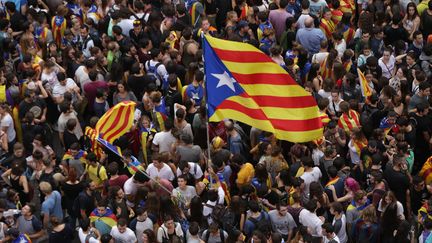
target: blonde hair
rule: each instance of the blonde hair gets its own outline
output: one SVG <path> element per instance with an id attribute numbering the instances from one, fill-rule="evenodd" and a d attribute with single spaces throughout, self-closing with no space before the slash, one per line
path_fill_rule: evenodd
<path id="1" fill-rule="evenodd" d="M 47 182 L 44 181 L 40 183 L 39 186 L 40 190 L 45 194 L 48 194 L 52 192 L 52 188 L 51 184 L 50 184 Z"/>
<path id="2" fill-rule="evenodd" d="M 234 11 L 229 11 L 227 14 L 227 21 L 230 21 L 236 17 L 237 17 L 237 13 Z"/>
<path id="3" fill-rule="evenodd" d="M 372 205 L 370 205 L 364 209 L 363 210 L 361 213 L 360 217 L 362 220 L 371 222 L 376 223 L 377 221 L 376 208 Z"/>

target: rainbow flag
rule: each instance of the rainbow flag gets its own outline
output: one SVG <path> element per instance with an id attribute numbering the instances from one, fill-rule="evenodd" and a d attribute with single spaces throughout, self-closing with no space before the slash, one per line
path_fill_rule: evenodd
<path id="1" fill-rule="evenodd" d="M 277 138 L 293 142 L 308 142 L 322 137 L 323 130 L 318 108 L 313 97 L 293 80 L 289 74 L 280 66 L 272 61 L 270 57 L 249 44 L 223 40 L 206 35 L 203 39 L 205 66 L 208 106 L 208 116 L 210 122 L 216 122 L 229 118 L 242 122 L 262 130 L 274 133 Z"/>
<path id="2" fill-rule="evenodd" d="M 109 143 L 113 143 L 115 140 L 129 131 L 133 124 L 135 107 L 136 103 L 132 101 L 124 101 L 119 103 L 106 112 L 100 119 L 96 125 L 96 131 L 99 137 L 109 142 Z"/>
<path id="3" fill-rule="evenodd" d="M 365 77 L 361 70 L 358 67 L 357 69 L 358 74 L 360 85 L 360 86 L 363 97 L 367 98 L 371 96 L 373 92 L 371 87 L 369 86 L 368 82 Z"/>
<path id="4" fill-rule="evenodd" d="M 87 163 L 86 158 L 87 154 L 84 150 L 80 150 L 76 156 L 71 156 L 73 155 L 69 152 L 71 151 L 67 151 L 64 155 L 62 159 L 64 161 L 68 160 L 69 159 L 79 160 L 84 164 L 86 164 Z"/>
<path id="5" fill-rule="evenodd" d="M 327 182 L 327 185 L 326 183 L 325 188 L 327 188 L 331 185 L 333 185 L 337 183 L 339 179 L 339 178 L 337 175 L 336 177 Z"/>
<path id="6" fill-rule="evenodd" d="M 112 227 L 116 225 L 117 223 L 117 219 L 115 215 L 111 209 L 110 208 L 106 208 L 106 210 L 105 214 L 101 215 L 98 212 L 97 208 L 95 208 L 90 215 L 89 219 L 92 224 L 93 222 L 95 226 L 100 232 L 102 234 L 110 233 Z"/>

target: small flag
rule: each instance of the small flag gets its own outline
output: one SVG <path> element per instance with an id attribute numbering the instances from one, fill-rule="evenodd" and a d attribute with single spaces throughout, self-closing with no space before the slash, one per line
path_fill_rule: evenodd
<path id="1" fill-rule="evenodd" d="M 124 101 L 119 103 L 106 112 L 100 119 L 97 123 L 95 128 L 98 136 L 112 144 L 115 140 L 129 131 L 133 124 L 135 107 L 136 103 L 132 101 Z"/>
<path id="2" fill-rule="evenodd" d="M 365 77 L 361 70 L 358 67 L 357 70 L 360 84 L 360 86 L 363 97 L 367 98 L 371 96 L 373 92 L 372 93 L 372 89 L 369 85 L 368 82 Z"/>
<path id="3" fill-rule="evenodd" d="M 115 154 L 122 158 L 123 157 L 122 154 L 121 149 L 119 147 L 112 144 L 105 140 L 100 137 L 99 138 L 98 136 L 97 141 L 106 148 L 108 149 Z"/>

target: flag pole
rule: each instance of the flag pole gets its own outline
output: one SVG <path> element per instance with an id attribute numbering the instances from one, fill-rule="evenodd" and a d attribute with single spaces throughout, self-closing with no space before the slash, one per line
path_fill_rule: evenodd
<path id="1" fill-rule="evenodd" d="M 208 110 L 209 112 L 208 99 L 208 95 L 207 80 L 205 70 L 206 72 L 205 63 L 205 56 L 204 54 L 206 50 L 205 49 L 205 39 L 204 34 L 202 31 L 201 36 L 203 52 L 203 56 L 202 56 L 204 68 L 204 78 L 205 76 L 204 83 L 204 93 L 206 105 L 205 104 L 206 110 L 206 121 L 207 149 L 208 158 L 207 163 L 207 168 L 209 168 L 210 167 L 212 163 L 211 156 L 210 142 L 209 121 Z M 213 183 L 212 178 L 210 174 L 209 175 L 209 179 L 210 187 Z"/>

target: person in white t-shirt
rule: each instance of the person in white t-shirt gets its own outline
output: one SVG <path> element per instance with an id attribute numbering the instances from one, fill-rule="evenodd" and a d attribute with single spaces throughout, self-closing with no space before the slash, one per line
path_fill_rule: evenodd
<path id="1" fill-rule="evenodd" d="M 299 218 L 299 223 L 308 228 L 308 229 L 313 237 L 322 237 L 322 227 L 321 227 L 325 219 L 316 215 L 315 211 L 317 208 L 317 203 L 315 199 L 313 199 L 309 201 L 304 205 L 304 209 L 300 211 Z"/>
<path id="2" fill-rule="evenodd" d="M 305 202 L 309 200 L 309 187 L 312 182 L 319 182 L 319 180 L 322 176 L 322 174 L 319 168 L 318 167 L 314 167 L 314 161 L 309 157 L 305 157 L 300 160 L 302 160 L 302 164 L 304 168 L 304 172 L 302 176 L 301 177 L 304 181 L 304 188 L 302 196 L 303 201 Z"/>
<path id="3" fill-rule="evenodd" d="M 79 97 L 80 99 L 80 89 L 77 85 L 73 79 L 67 78 L 66 77 L 65 73 L 62 72 L 57 74 L 57 78 L 59 82 L 55 85 L 54 85 L 52 93 L 53 100 L 58 104 L 62 103 L 64 99 L 64 95 L 67 91 L 68 92 L 72 94 L 72 101 L 75 102 Z"/>
<path id="4" fill-rule="evenodd" d="M 15 141 L 16 137 L 16 133 L 14 127 L 14 122 L 12 117 L 10 114 L 9 107 L 7 104 L 3 104 L 1 105 L 0 106 L 1 128 L 7 135 L 7 140 L 9 144 L 9 149 L 12 148 L 13 142 Z"/>
<path id="5" fill-rule="evenodd" d="M 126 202 L 129 207 L 134 207 L 135 196 L 136 196 L 138 189 L 138 187 L 143 186 L 144 186 L 144 184 L 150 180 L 147 176 L 142 173 L 135 173 L 135 175 L 127 180 L 123 186 L 124 192 L 126 196 L 127 201 Z"/>
<path id="6" fill-rule="evenodd" d="M 137 237 L 138 243 L 144 243 L 143 239 L 144 231 L 148 229 L 153 230 L 153 222 L 148 216 L 147 212 L 144 208 L 138 207 L 135 212 L 137 216 L 136 218 L 131 221 L 130 225 L 130 229 L 134 231 Z"/>
<path id="7" fill-rule="evenodd" d="M 165 131 L 163 131 L 156 133 L 153 139 L 152 146 L 152 150 L 155 152 L 161 153 L 166 152 L 170 152 L 172 144 L 176 142 L 176 138 L 172 135 L 171 130 L 173 127 L 173 123 L 174 122 L 169 119 L 167 119 L 164 124 L 165 126 Z"/>
<path id="8" fill-rule="evenodd" d="M 127 223 L 126 219 L 122 218 L 118 220 L 117 226 L 112 227 L 110 234 L 116 242 L 120 242 L 135 243 L 137 242 L 137 238 L 135 234 L 131 229 L 127 227 Z"/>
<path id="9" fill-rule="evenodd" d="M 90 225 L 90 221 L 87 217 L 86 219 L 82 219 L 80 222 L 80 227 L 78 231 L 78 235 L 81 243 L 99 243 L 100 238 L 100 234 L 98 230 Z"/>
<path id="10" fill-rule="evenodd" d="M 149 164 L 146 171 L 149 176 L 153 179 L 160 178 L 165 179 L 171 181 L 173 181 L 175 177 L 173 172 L 171 168 L 165 163 L 160 160 L 160 156 L 155 155 L 157 156 L 153 156 L 153 163 Z"/>

